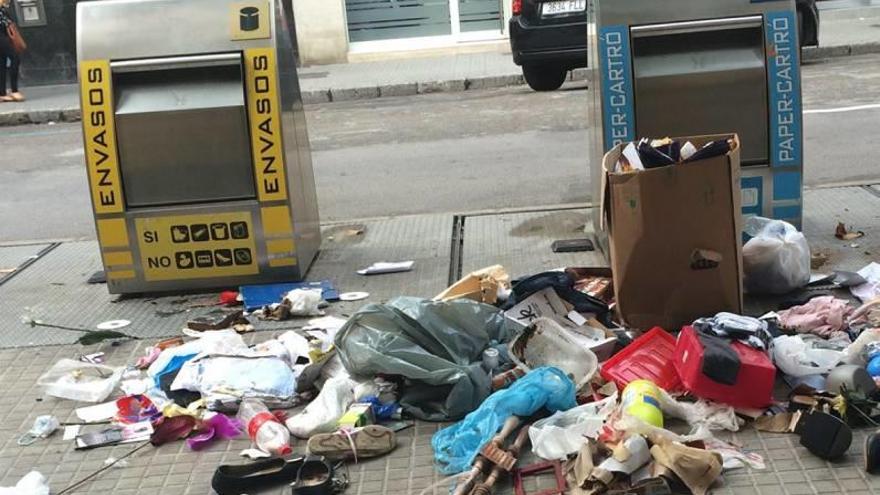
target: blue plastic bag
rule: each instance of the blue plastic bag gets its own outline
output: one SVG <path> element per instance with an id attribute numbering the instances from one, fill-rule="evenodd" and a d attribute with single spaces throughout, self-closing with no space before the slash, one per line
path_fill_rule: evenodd
<path id="1" fill-rule="evenodd" d="M 515 382 L 510 388 L 496 392 L 490 396 L 474 411 L 466 416 L 463 420 L 437 432 L 431 440 L 438 468 L 442 473 L 450 475 L 468 470 L 479 452 L 502 427 L 505 421 L 512 415 L 523 417 L 531 416 L 543 407 L 552 412 L 567 410 L 576 406 L 575 395 L 575 385 L 562 371 L 554 367 L 544 367 L 533 370 Z"/>

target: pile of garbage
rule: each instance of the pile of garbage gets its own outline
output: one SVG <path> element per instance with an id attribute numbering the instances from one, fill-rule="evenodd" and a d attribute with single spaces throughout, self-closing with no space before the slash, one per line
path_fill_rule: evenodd
<path id="1" fill-rule="evenodd" d="M 252 461 L 218 467 L 211 485 L 220 494 L 252 493 L 282 483 L 334 493 L 348 484 L 340 465 L 387 454 L 397 447 L 396 433 L 417 421 L 454 422 L 431 439 L 437 468 L 460 495 L 492 493 L 496 484 L 509 479 L 520 491 L 525 477 L 544 472 L 555 473 L 560 491 L 578 494 L 625 493 L 707 493 L 730 469 L 764 469 L 761 455 L 715 437 L 719 430 L 736 431 L 746 427 L 795 435 L 810 452 L 823 459 L 837 459 L 850 448 L 853 427 L 878 426 L 880 411 L 880 265 L 874 264 L 857 273 L 836 272 L 822 277 L 809 276 L 809 250 L 801 234 L 785 223 L 756 219 L 747 230 L 754 236 L 743 248 L 745 283 L 751 293 L 788 293 L 788 299 L 774 312 L 754 317 L 729 312 L 709 313 L 679 328 L 632 328 L 620 318 L 613 271 L 606 268 L 565 268 L 513 280 L 501 265 L 473 272 L 432 299 L 399 297 L 382 304 L 368 303 L 346 319 L 324 315 L 336 290 L 324 284 L 281 291 L 276 287 L 252 287 L 221 295 L 222 303 L 234 306 L 217 317 L 191 321 L 183 336 L 158 342 L 128 367 L 103 365 L 100 354 L 58 361 L 38 381 L 47 396 L 92 404 L 75 410 L 81 423 L 64 425 L 64 435 L 78 451 L 129 442 L 156 448 L 182 440 L 194 452 L 221 440 L 247 436 L 253 445 L 240 453 Z M 272 319 L 309 318 L 308 324 L 251 345 L 244 340 L 254 316 Z M 44 439 L 62 426 L 54 416 L 41 416 L 18 441 L 22 447 Z M 880 436 L 871 436 L 865 453 L 868 472 L 880 472 Z M 821 289 L 848 290 L 866 303 L 860 306 Z M 46 488 L 45 479 L 33 472 L 22 483 Z M 308 457 L 291 455 L 299 439 L 306 442 Z M 789 396 L 774 395 L 778 383 L 788 384 Z"/>

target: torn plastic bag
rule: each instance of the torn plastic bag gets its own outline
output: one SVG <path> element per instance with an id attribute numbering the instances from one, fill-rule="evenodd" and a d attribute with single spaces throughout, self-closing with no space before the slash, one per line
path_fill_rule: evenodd
<path id="1" fill-rule="evenodd" d="M 108 366 L 83 362 L 70 359 L 61 359 L 43 375 L 37 380 L 37 385 L 42 387 L 47 395 L 70 400 L 85 402 L 100 402 L 105 400 L 113 391 L 121 380 L 124 368 L 115 368 Z"/>
<path id="2" fill-rule="evenodd" d="M 845 356 L 844 352 L 831 349 L 814 348 L 810 343 L 809 345 L 801 335 L 796 336 L 782 336 L 775 338 L 772 353 L 773 363 L 786 375 L 797 377 L 820 374 L 826 374 L 836 367 Z"/>
<path id="3" fill-rule="evenodd" d="M 174 347 L 164 349 L 148 368 L 147 372 L 148 376 L 154 379 L 156 387 L 160 387 L 160 380 L 161 376 L 177 370 L 185 363 L 200 353 L 211 354 L 234 354 L 248 347 L 241 337 L 234 330 L 221 330 L 217 331 L 205 332 L 197 339 Z"/>
<path id="4" fill-rule="evenodd" d="M 288 401 L 294 396 L 296 376 L 284 359 L 274 356 L 246 355 L 244 356 L 211 356 L 197 357 L 184 364 L 171 386 L 171 390 L 187 390 L 199 392 L 209 402 L 231 398 L 256 398 L 272 403 Z"/>
<path id="5" fill-rule="evenodd" d="M 399 297 L 386 304 L 369 304 L 354 314 L 337 334 L 335 342 L 343 365 L 353 377 L 373 377 L 377 375 L 400 375 L 411 381 L 401 394 L 400 403 L 405 412 L 419 419 L 434 421 L 456 420 L 477 408 L 491 393 L 491 378 L 481 366 L 482 352 L 494 342 L 506 342 L 509 338 L 508 322 L 501 311 L 494 307 L 465 299 L 446 302 L 440 302 L 408 297 Z"/>
<path id="6" fill-rule="evenodd" d="M 811 258 L 810 249 L 805 236 L 789 223 L 779 220 L 772 220 L 761 217 L 752 217 L 746 220 L 744 229 L 746 233 L 753 237 L 743 247 L 744 286 L 747 292 L 755 294 L 784 294 L 804 286 L 809 282 L 811 274 Z"/>
<path id="7" fill-rule="evenodd" d="M 50 495 L 50 489 L 46 477 L 37 471 L 32 471 L 27 474 L 13 487 L 0 487 L 0 495 Z"/>
<path id="8" fill-rule="evenodd" d="M 551 367 L 541 367 L 530 372 L 515 382 L 510 388 L 499 391 L 493 394 L 463 420 L 439 431 L 432 437 L 432 445 L 435 455 L 435 459 L 441 472 L 445 474 L 455 474 L 469 469 L 478 452 L 484 447 L 501 428 L 506 420 L 511 416 L 528 417 L 544 407 L 551 412 L 568 410 L 575 407 L 575 385 L 560 369 Z"/>
<path id="9" fill-rule="evenodd" d="M 597 438 L 606 420 L 616 407 L 617 403 L 617 393 L 601 401 L 586 404 L 564 411 L 560 411 L 547 418 L 535 422 L 528 430 L 533 452 L 541 458 L 549 460 L 565 460 L 571 454 L 578 452 L 584 444 L 586 438 Z"/>

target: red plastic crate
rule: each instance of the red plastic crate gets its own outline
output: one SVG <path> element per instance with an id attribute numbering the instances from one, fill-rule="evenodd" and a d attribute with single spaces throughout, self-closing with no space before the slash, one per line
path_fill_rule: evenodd
<path id="1" fill-rule="evenodd" d="M 655 327 L 634 341 L 603 364 L 600 371 L 601 376 L 606 380 L 615 382 L 619 390 L 623 390 L 631 381 L 642 379 L 650 380 L 666 391 L 677 391 L 682 389 L 682 385 L 672 360 L 676 345 L 676 338 L 660 327 Z"/>
<path id="2" fill-rule="evenodd" d="M 732 347 L 741 360 L 741 365 L 735 386 L 718 383 L 702 373 L 704 348 L 694 328 L 689 326 L 682 328 L 675 350 L 674 364 L 685 390 L 698 397 L 713 400 L 736 407 L 751 408 L 762 408 L 772 403 L 772 395 L 774 386 L 776 369 L 769 357 L 764 352 L 738 342 L 731 343 Z"/>

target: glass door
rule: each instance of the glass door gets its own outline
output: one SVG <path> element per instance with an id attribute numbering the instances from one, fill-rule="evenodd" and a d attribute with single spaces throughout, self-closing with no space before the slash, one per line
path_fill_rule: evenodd
<path id="1" fill-rule="evenodd" d="M 452 2 L 457 2 L 458 9 L 459 31 L 462 33 L 467 33 L 485 31 L 491 31 L 497 33 L 501 31 L 503 26 L 502 14 L 503 12 L 501 0 L 452 0 Z"/>
<path id="2" fill-rule="evenodd" d="M 452 23 L 449 0 L 346 0 L 347 22 L 350 42 L 358 42 L 415 38 L 448 35 L 452 34 Z"/>

